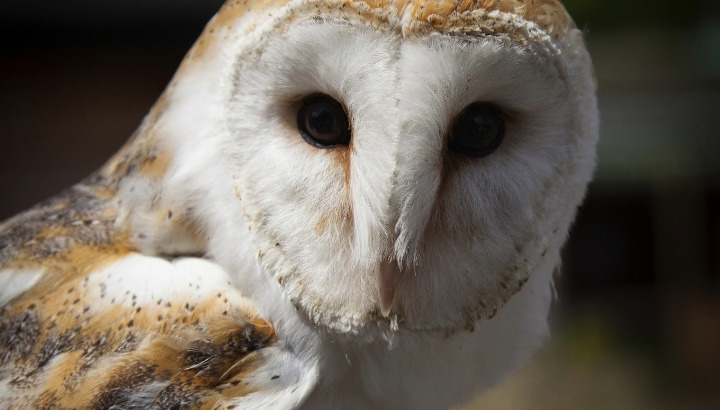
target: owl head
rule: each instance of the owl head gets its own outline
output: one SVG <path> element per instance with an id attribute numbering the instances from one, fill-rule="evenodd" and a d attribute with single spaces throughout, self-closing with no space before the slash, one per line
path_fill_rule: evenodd
<path id="1" fill-rule="evenodd" d="M 263 312 L 276 309 L 278 297 L 312 325 L 335 333 L 352 334 L 372 328 L 457 332 L 471 329 L 476 322 L 493 318 L 534 277 L 550 287 L 552 273 L 559 263 L 559 252 L 594 169 L 598 122 L 592 67 L 580 34 L 559 1 L 376 0 L 269 0 L 253 2 L 228 2 L 206 28 L 130 146 L 138 153 L 150 150 L 165 158 L 158 200 L 186 205 L 184 217 L 206 252 L 226 267 Z"/>

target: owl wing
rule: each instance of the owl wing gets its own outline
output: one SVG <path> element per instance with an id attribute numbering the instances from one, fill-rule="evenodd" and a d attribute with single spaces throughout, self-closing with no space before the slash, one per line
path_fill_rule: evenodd
<path id="1" fill-rule="evenodd" d="M 315 384 L 315 372 L 279 342 L 273 327 L 257 315 L 251 302 L 243 297 L 220 265 L 199 257 L 163 257 L 143 255 L 127 245 L 126 234 L 115 219 L 117 212 L 99 189 L 78 186 L 0 225 L 0 407 L 60 408 L 230 408 L 234 406 L 288 408 L 299 406 Z"/>

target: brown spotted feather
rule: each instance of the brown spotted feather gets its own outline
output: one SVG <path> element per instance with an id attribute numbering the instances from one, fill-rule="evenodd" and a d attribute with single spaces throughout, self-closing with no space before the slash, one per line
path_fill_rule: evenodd
<path id="1" fill-rule="evenodd" d="M 0 234 L 0 272 L 39 269 L 43 272 L 35 285 L 0 307 L 0 380 L 13 390 L 14 396 L 0 397 L 0 407 L 21 408 L 144 408 L 214 408 L 230 397 L 239 397 L 253 392 L 253 387 L 243 384 L 243 376 L 252 372 L 258 361 L 255 352 L 275 343 L 276 339 L 273 329 L 234 297 L 221 293 L 198 304 L 177 299 L 171 301 L 159 299 L 143 306 L 135 303 L 135 295 L 122 295 L 129 303 L 114 298 L 101 311 L 94 307 L 95 297 L 110 298 L 103 282 L 97 289 L 89 284 L 90 274 L 136 252 L 123 223 L 117 220 L 118 210 L 111 199 L 117 189 L 112 178 L 95 176 L 57 196 L 2 224 Z M 143 170 L 151 159 L 139 159 L 126 156 L 121 167 L 126 176 Z"/>

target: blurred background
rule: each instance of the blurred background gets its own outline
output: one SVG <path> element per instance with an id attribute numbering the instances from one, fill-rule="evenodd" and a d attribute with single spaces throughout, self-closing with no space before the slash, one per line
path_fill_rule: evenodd
<path id="1" fill-rule="evenodd" d="M 564 268 L 558 282 L 559 298 L 551 315 L 553 338 L 550 344 L 504 385 L 479 397 L 472 407 L 498 409 L 720 409 L 720 12 L 717 2 L 709 0 L 670 1 L 632 0 L 565 0 L 565 4 L 586 36 L 597 69 L 602 125 L 598 170 L 564 252 Z M 184 55 L 222 0 L 67 0 L 60 2 L 29 0 L 4 0 L 0 23 L 3 42 L 0 73 L 0 221 L 82 179 L 98 167 L 129 137 L 165 86 Z"/>

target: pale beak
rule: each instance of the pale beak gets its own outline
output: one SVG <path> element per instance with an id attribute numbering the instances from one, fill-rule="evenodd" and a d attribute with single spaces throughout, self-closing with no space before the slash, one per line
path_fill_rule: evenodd
<path id="1" fill-rule="evenodd" d="M 377 271 L 377 282 L 380 305 L 381 312 L 384 317 L 388 317 L 393 304 L 397 286 L 401 280 L 402 273 L 397 262 L 394 260 L 381 262 Z"/>

